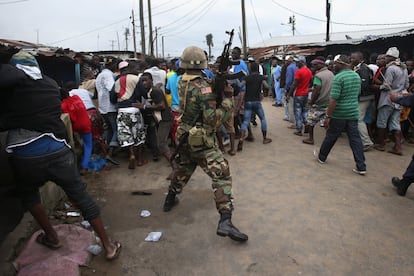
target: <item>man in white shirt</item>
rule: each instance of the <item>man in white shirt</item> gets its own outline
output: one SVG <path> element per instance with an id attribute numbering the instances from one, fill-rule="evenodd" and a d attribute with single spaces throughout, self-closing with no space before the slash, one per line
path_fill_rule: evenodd
<path id="1" fill-rule="evenodd" d="M 105 122 L 108 127 L 106 138 L 106 140 L 110 147 L 107 158 L 112 164 L 112 157 L 113 149 L 118 146 L 117 135 L 117 124 L 116 120 L 117 114 L 117 109 L 115 105 L 110 102 L 110 92 L 113 87 L 115 83 L 114 75 L 113 73 L 116 69 L 119 62 L 116 58 L 109 58 L 106 64 L 106 68 L 97 76 L 96 83 L 96 88 L 98 96 L 98 108 Z"/>

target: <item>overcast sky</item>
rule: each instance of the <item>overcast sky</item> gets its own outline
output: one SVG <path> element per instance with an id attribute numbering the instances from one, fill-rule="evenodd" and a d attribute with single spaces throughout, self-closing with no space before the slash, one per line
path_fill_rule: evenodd
<path id="1" fill-rule="evenodd" d="M 125 50 L 126 46 L 125 31 L 128 27 L 131 34 L 128 38 L 128 50 L 133 50 L 131 14 L 131 9 L 135 11 L 137 39 L 137 52 L 141 51 L 141 42 L 139 19 L 139 0 L 74 0 L 70 1 L 54 0 L 0 0 L 0 38 L 21 40 L 55 46 L 81 51 Z M 241 46 L 239 31 L 242 25 L 241 12 L 241 0 L 151 0 L 153 29 L 159 28 L 158 55 L 162 57 L 162 35 L 164 39 L 164 56 L 179 56 L 186 46 L 195 45 L 207 50 L 205 39 L 207 34 L 212 33 L 214 43 L 213 54 L 217 56 L 221 53 L 224 43 L 228 38 L 224 31 L 235 28 L 234 46 Z M 248 45 L 252 45 L 265 41 L 271 37 L 292 35 L 291 25 L 287 24 L 290 16 L 295 15 L 296 23 L 296 35 L 324 33 L 326 29 L 325 0 L 245 0 Z M 344 24 L 332 23 L 331 28 L 332 32 L 387 28 L 394 27 L 394 23 L 412 22 L 410 25 L 396 25 L 400 26 L 414 26 L 413 7 L 408 0 L 332 0 L 331 21 Z M 146 39 L 148 39 L 148 0 L 144 0 L 144 11 Z M 347 24 L 359 24 L 358 26 Z"/>

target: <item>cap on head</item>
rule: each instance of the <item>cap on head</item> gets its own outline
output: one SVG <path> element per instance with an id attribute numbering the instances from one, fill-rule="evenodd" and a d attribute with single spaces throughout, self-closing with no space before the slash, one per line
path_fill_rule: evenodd
<path id="1" fill-rule="evenodd" d="M 9 62 L 10 64 L 15 66 L 18 64 L 26 66 L 30 66 L 40 68 L 38 63 L 34 56 L 29 53 L 22 51 L 20 51 L 12 56 Z"/>
<path id="2" fill-rule="evenodd" d="M 293 56 L 289 55 L 288 54 L 285 58 L 285 61 L 293 61 Z"/>
<path id="3" fill-rule="evenodd" d="M 306 57 L 302 55 L 296 57 L 295 56 L 294 61 L 299 62 L 306 63 Z"/>
<path id="4" fill-rule="evenodd" d="M 254 62 L 255 60 L 253 56 L 249 55 L 248 58 L 249 63 L 250 62 Z"/>
<path id="5" fill-rule="evenodd" d="M 399 58 L 399 51 L 397 47 L 391 47 L 387 50 L 386 55 L 389 56 L 396 58 Z"/>
<path id="6" fill-rule="evenodd" d="M 186 48 L 185 48 L 181 56 L 181 58 L 180 67 L 184 69 L 203 69 L 207 68 L 207 62 L 206 57 L 203 50 L 200 48 L 195 46 L 191 46 Z"/>
<path id="7" fill-rule="evenodd" d="M 128 67 L 129 63 L 126 61 L 121 61 L 118 65 L 118 69 L 120 70 L 125 68 Z"/>

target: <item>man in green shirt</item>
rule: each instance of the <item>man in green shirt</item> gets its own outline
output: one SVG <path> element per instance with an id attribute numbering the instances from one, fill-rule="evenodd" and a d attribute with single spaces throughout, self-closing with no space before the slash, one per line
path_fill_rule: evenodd
<path id="1" fill-rule="evenodd" d="M 337 55 L 334 60 L 334 67 L 337 74 L 334 78 L 331 91 L 328 109 L 326 113 L 325 126 L 327 130 L 326 136 L 322 144 L 317 158 L 320 163 L 325 163 L 329 153 L 343 130 L 346 130 L 348 137 L 350 146 L 353 152 L 356 167 L 353 172 L 360 175 L 366 175 L 366 168 L 365 159 L 362 142 L 359 134 L 358 127 L 359 112 L 358 97 L 360 92 L 361 80 L 358 74 L 354 72 L 350 69 L 350 61 L 348 56 L 344 55 Z"/>

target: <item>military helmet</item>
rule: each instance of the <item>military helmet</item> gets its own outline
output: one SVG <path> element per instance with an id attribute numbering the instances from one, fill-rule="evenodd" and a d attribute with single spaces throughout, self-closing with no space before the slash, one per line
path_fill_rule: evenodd
<path id="1" fill-rule="evenodd" d="M 181 59 L 180 67 L 186 69 L 203 69 L 207 68 L 207 60 L 204 51 L 200 48 L 195 46 L 191 46 L 186 48 L 185 48 L 181 56 L 180 61 Z"/>

